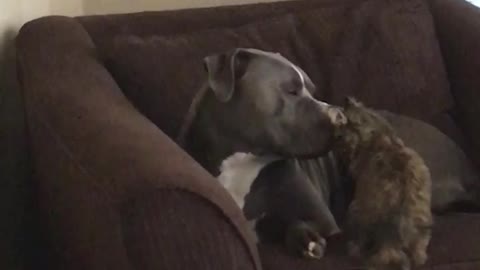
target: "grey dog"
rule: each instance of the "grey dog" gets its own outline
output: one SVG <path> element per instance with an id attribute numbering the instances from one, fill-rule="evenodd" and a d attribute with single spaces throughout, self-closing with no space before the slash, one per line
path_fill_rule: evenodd
<path id="1" fill-rule="evenodd" d="M 319 233 L 323 237 L 327 237 L 339 231 L 339 227 L 329 208 L 333 189 L 337 189 L 341 180 L 341 171 L 334 156 L 330 152 L 333 136 L 334 123 L 343 121 L 341 109 L 314 99 L 315 86 L 304 71 L 277 53 L 267 52 L 254 49 L 238 48 L 230 51 L 208 56 L 204 60 L 205 66 L 208 76 L 207 82 L 194 99 L 181 131 L 178 141 L 201 165 L 214 175 L 218 175 L 222 161 L 237 152 L 252 153 L 257 156 L 270 155 L 294 160 L 289 162 L 290 174 L 298 192 L 308 192 L 308 197 L 298 193 L 292 195 L 296 209 L 313 206 L 323 226 Z M 469 187 L 478 183 L 476 173 L 464 153 L 444 134 L 432 127 L 420 121 L 386 112 L 381 112 L 392 124 L 406 144 L 416 150 L 425 160 L 431 171 L 433 182 L 433 194 L 432 209 L 441 211 L 456 201 L 469 201 L 479 204 L 478 190 Z M 301 237 L 310 236 L 308 221 L 303 219 L 287 221 L 285 232 L 296 232 L 291 235 Z M 296 177 L 298 170 L 306 177 Z M 311 241 L 324 241 L 312 237 Z"/>

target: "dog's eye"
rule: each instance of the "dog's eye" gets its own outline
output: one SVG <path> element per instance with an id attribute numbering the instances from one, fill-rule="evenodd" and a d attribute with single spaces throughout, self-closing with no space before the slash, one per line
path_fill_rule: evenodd
<path id="1" fill-rule="evenodd" d="M 301 92 L 301 89 L 297 88 L 289 88 L 285 90 L 287 94 L 294 96 L 298 96 Z"/>
<path id="2" fill-rule="evenodd" d="M 292 96 L 296 96 L 300 95 L 302 90 L 303 86 L 301 82 L 296 80 L 293 80 L 286 82 L 281 85 L 281 89 L 287 94 Z"/>

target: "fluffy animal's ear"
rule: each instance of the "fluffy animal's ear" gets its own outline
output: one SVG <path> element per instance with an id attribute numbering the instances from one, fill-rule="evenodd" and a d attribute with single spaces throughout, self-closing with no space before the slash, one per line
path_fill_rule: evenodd
<path id="1" fill-rule="evenodd" d="M 363 105 L 353 97 L 352 96 L 348 96 L 346 97 L 345 98 L 345 105 L 346 109 L 348 107 L 359 107 Z"/>
<path id="2" fill-rule="evenodd" d="M 232 97 L 234 93 L 237 81 L 244 75 L 247 67 L 250 56 L 250 53 L 241 49 L 236 49 L 229 52 L 211 55 L 204 58 L 204 66 L 208 74 L 208 82 L 209 86 L 213 91 L 218 99 L 222 102 L 228 102 Z"/>

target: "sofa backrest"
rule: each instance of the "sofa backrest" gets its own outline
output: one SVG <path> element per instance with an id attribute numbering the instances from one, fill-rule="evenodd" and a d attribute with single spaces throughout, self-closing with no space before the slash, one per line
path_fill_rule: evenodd
<path id="1" fill-rule="evenodd" d="M 99 49 L 100 55 L 126 95 L 141 111 L 171 137 L 175 137 L 193 96 L 197 92 L 205 78 L 201 61 L 206 54 L 233 47 L 253 47 L 280 52 L 307 71 L 320 90 L 317 97 L 335 104 L 341 103 L 345 95 L 355 95 L 369 105 L 378 108 L 385 109 L 433 122 L 451 136 L 459 133 L 447 113 L 454 105 L 428 5 L 422 0 L 407 1 L 361 0 L 325 0 L 315 1 L 301 0 L 283 2 L 209 8 L 84 17 L 77 18 L 87 31 Z"/>
<path id="2" fill-rule="evenodd" d="M 229 28 L 236 27 L 265 18 L 320 7 L 334 5 L 340 1 L 332 0 L 327 0 L 313 1 L 303 0 L 295 1 L 289 1 L 242 5 L 205 8 L 187 9 L 183 10 L 153 11 L 130 14 L 107 15 L 103 15 L 80 17 L 78 19 L 90 34 L 95 43 L 99 44 L 119 35 L 135 35 L 145 37 L 156 35 L 168 36 L 196 32 L 207 29 L 216 28 Z M 344 0 L 340 2 L 355 2 L 355 0 Z"/>

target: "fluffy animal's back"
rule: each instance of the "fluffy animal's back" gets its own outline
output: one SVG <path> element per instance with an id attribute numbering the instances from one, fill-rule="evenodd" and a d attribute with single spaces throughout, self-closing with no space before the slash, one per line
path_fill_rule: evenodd
<path id="1" fill-rule="evenodd" d="M 347 124 L 339 126 L 337 133 L 338 151 L 347 167 L 355 187 L 354 197 L 349 209 L 347 221 L 347 231 L 350 236 L 350 254 L 365 254 L 369 265 L 375 269 L 410 269 L 410 261 L 415 265 L 423 265 L 427 258 L 426 249 L 430 239 L 430 227 L 432 223 L 431 208 L 431 181 L 429 171 L 422 158 L 413 150 L 405 146 L 402 140 L 398 137 L 393 129 L 382 117 L 354 100 L 348 99 L 344 110 L 347 118 Z"/>
<path id="2" fill-rule="evenodd" d="M 409 157 L 408 162 L 406 165 L 406 185 L 405 202 L 403 206 L 408 216 L 415 225 L 416 226 L 424 228 L 428 228 L 432 225 L 431 202 L 432 187 L 430 171 L 424 161 L 417 152 L 410 148 L 404 146 L 403 150 L 405 155 Z"/>
<path id="3" fill-rule="evenodd" d="M 395 234 L 410 231 L 413 228 L 402 228 L 404 227 L 429 226 L 431 222 L 430 204 L 431 196 L 431 183 L 429 171 L 420 156 L 413 150 L 407 147 L 397 138 L 386 136 L 375 138 L 375 142 L 364 148 L 354 168 L 355 194 L 350 210 L 350 215 L 356 219 L 356 223 L 360 223 L 366 226 L 388 226 Z"/>

